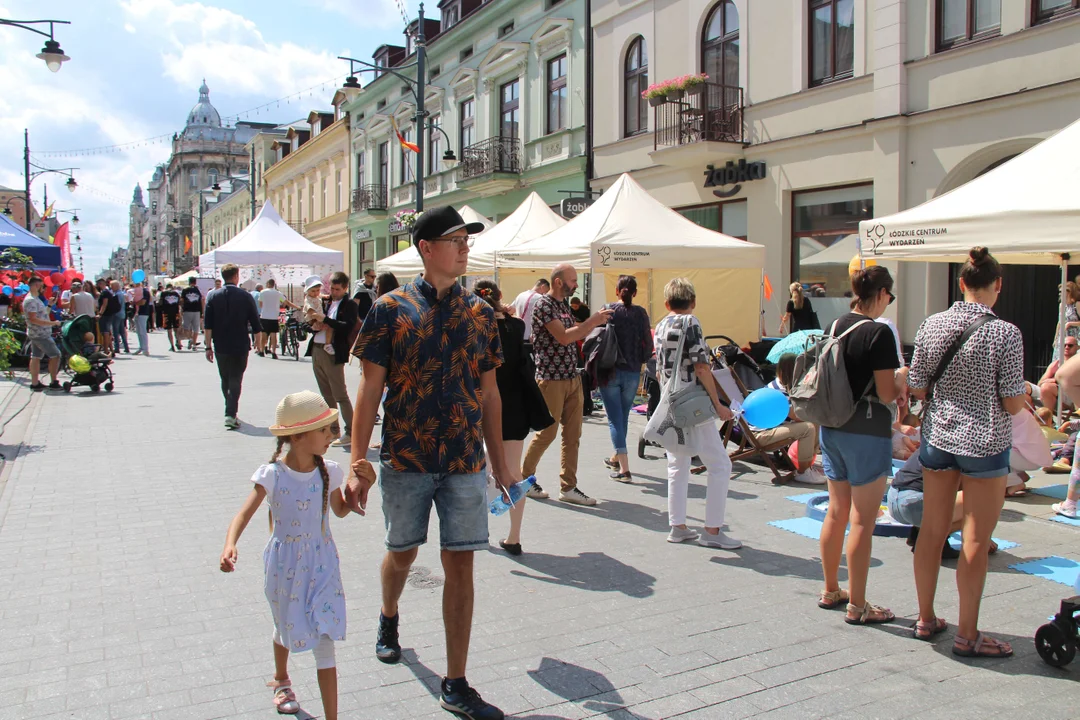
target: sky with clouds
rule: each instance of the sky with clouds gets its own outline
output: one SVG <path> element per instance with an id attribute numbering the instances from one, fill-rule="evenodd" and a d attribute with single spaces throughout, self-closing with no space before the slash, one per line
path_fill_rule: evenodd
<path id="1" fill-rule="evenodd" d="M 127 245 L 128 208 L 136 182 L 146 187 L 156 165 L 167 160 L 171 146 L 167 139 L 106 153 L 59 158 L 44 153 L 131 143 L 180 131 L 205 76 L 212 101 L 224 119 L 272 102 L 244 119 L 285 123 L 306 116 L 310 109 L 326 107 L 347 74 L 345 63 L 335 59 L 339 54 L 369 59 L 373 50 L 383 43 L 402 44 L 403 19 L 396 0 L 87 0 L 51 0 L 44 12 L 40 1 L 0 0 L 0 19 L 69 19 L 71 26 L 56 26 L 56 38 L 71 60 L 55 75 L 36 56 L 45 38 L 20 29 L 0 26 L 0 76 L 6 80 L 0 98 L 0 185 L 23 188 L 23 129 L 29 129 L 32 160 L 50 168 L 74 167 L 79 189 L 72 195 L 63 188 L 64 177 L 50 173 L 35 179 L 30 192 L 40 212 L 44 186 L 59 208 L 79 208 L 85 273 L 97 274 L 114 248 Z M 420 0 L 401 0 L 414 18 Z M 427 16 L 435 15 L 436 0 L 427 1 Z M 309 88 L 310 95 L 298 98 L 294 94 Z"/>

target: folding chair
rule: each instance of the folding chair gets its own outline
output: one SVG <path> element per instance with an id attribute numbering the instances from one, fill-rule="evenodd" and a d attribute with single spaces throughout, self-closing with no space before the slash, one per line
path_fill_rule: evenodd
<path id="1" fill-rule="evenodd" d="M 772 484 L 782 485 L 792 481 L 795 475 L 794 469 L 783 473 L 777 463 L 788 464 L 782 453 L 789 443 L 785 440 L 767 445 L 759 441 L 754 431 L 740 414 L 734 420 L 725 422 L 719 430 L 726 446 L 731 440 L 735 427 L 739 427 L 740 433 L 737 447 L 729 453 L 729 458 L 733 461 L 759 456 L 773 474 Z M 726 363 L 719 360 L 714 365 L 713 376 L 717 383 L 719 397 L 730 405 L 741 405 L 748 393 L 742 382 Z"/>

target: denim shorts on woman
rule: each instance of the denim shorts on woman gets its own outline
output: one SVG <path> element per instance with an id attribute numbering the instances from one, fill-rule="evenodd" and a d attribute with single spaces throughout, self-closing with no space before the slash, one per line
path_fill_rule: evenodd
<path id="1" fill-rule="evenodd" d="M 824 427 L 820 431 L 820 443 L 823 459 L 823 470 L 829 480 L 848 483 L 854 487 L 870 484 L 880 478 L 888 477 L 892 467 L 892 438 L 857 434 Z"/>
<path id="2" fill-rule="evenodd" d="M 471 474 L 434 474 L 397 472 L 383 464 L 380 468 L 380 485 L 384 520 L 386 531 L 385 544 L 388 550 L 395 552 L 405 551 L 426 543 L 431 509 L 433 502 L 440 521 L 440 542 L 442 550 L 471 551 L 486 549 L 488 545 L 487 471 Z"/>
<path id="3" fill-rule="evenodd" d="M 889 513 L 894 519 L 901 523 L 918 527 L 922 524 L 924 493 L 911 489 L 899 489 L 889 486 L 886 503 Z"/>
<path id="4" fill-rule="evenodd" d="M 962 475 L 973 478 L 994 478 L 1008 475 L 1010 471 L 1010 448 L 997 454 L 986 457 L 973 457 L 951 453 L 934 447 L 928 441 L 924 441 L 920 447 L 919 456 L 920 462 L 924 468 L 937 471 L 958 470 Z"/>

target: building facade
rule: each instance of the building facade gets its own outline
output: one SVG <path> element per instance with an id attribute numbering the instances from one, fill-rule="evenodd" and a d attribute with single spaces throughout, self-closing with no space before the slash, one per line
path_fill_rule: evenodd
<path id="1" fill-rule="evenodd" d="M 409 246 L 408 229 L 394 217 L 398 212 L 415 210 L 415 172 L 423 172 L 424 205 L 467 205 L 497 223 L 509 214 L 534 190 L 553 206 L 566 196 L 560 192 L 585 190 L 586 145 L 585 41 L 588 24 L 583 0 L 444 0 L 438 4 L 441 16 L 424 24 L 427 44 L 427 86 L 423 103 L 430 123 L 444 131 L 419 131 L 415 126 L 416 100 L 411 84 L 387 71 L 370 80 L 361 92 L 345 104 L 350 118 L 351 201 L 348 222 L 353 262 L 349 267 L 354 278 L 376 261 Z M 374 53 L 374 65 L 399 69 L 400 74 L 415 80 L 415 54 L 413 38 L 407 34 L 403 46 L 383 45 Z M 416 168 L 416 155 L 397 142 L 395 124 L 407 141 L 424 143 L 424 168 Z M 450 168 L 441 159 L 451 149 L 460 162 Z"/>
<path id="2" fill-rule="evenodd" d="M 133 198 L 129 208 L 129 238 L 126 257 L 128 262 L 136 269 L 143 269 L 149 274 L 154 274 L 150 269 L 154 267 L 152 258 L 153 250 L 153 245 L 151 241 L 151 221 L 149 210 L 144 201 L 141 185 L 137 184 L 133 194 Z M 130 276 L 130 272 L 125 273 L 125 277 Z"/>
<path id="3" fill-rule="evenodd" d="M 0 210 L 20 227 L 25 227 L 26 221 L 26 208 L 25 191 L 0 186 Z M 31 204 L 31 216 L 32 228 L 41 219 L 36 207 Z"/>
<path id="4" fill-rule="evenodd" d="M 197 256 L 225 244 L 247 226 L 253 218 L 250 188 L 246 174 L 220 183 L 220 194 L 215 198 L 210 194 L 201 224 L 201 231 L 197 232 L 195 244 Z"/>
<path id="5" fill-rule="evenodd" d="M 258 151 L 253 155 L 254 163 L 261 168 L 261 192 L 265 200 L 273 203 L 281 217 L 297 231 L 316 244 L 343 252 L 346 272 L 351 265 L 347 226 L 348 210 L 349 143 L 348 122 L 343 106 L 346 96 L 339 91 L 333 98 L 332 110 L 311 112 L 305 121 L 296 122 L 286 127 L 284 135 L 268 135 L 252 145 Z"/>
<path id="6" fill-rule="evenodd" d="M 704 225 L 767 246 L 766 272 L 779 297 L 766 304 L 766 331 L 776 332 L 789 281 L 799 281 L 807 289 L 823 324 L 847 309 L 847 265 L 855 253 L 858 221 L 912 207 L 952 189 L 1023 151 L 1080 117 L 1080 17 L 1075 4 L 1044 0 L 651 0 L 633 3 L 597 0 L 593 3 L 595 162 L 594 188 L 602 189 L 628 171 L 661 201 Z M 924 317 L 947 307 L 955 285 L 948 265 L 933 263 L 888 264 L 898 280 L 897 303 L 891 309 L 905 342 L 910 342 Z M 639 93 L 651 84 L 701 71 L 710 75 L 703 92 L 668 98 L 653 107 Z M 1049 320 L 1041 320 L 1029 296 L 1007 310 L 1007 291 L 1000 305 L 1015 321 L 1032 312 L 1027 356 L 1043 353 L 1038 336 L 1046 322 L 1053 333 L 1055 279 L 1049 281 Z M 1016 268 L 1014 289 L 1030 271 Z"/>

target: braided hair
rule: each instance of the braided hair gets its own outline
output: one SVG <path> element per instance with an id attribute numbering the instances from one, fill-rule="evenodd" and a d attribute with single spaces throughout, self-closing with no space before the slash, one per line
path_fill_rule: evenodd
<path id="1" fill-rule="evenodd" d="M 271 465 L 275 464 L 279 459 L 283 449 L 289 439 L 283 436 L 278 438 L 276 448 L 271 457 L 270 462 Z M 269 529 L 272 534 L 274 524 L 272 508 L 268 513 Z"/>

